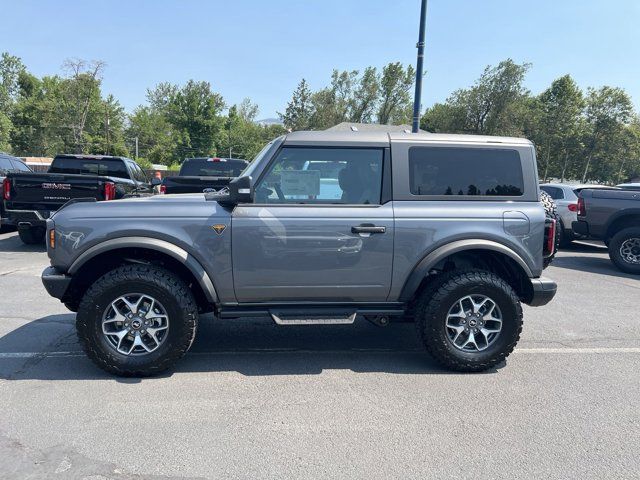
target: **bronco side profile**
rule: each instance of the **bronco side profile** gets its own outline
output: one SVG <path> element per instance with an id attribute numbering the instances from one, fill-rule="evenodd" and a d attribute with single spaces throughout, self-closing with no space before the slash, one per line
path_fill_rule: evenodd
<path id="1" fill-rule="evenodd" d="M 412 319 L 428 352 L 445 367 L 461 371 L 483 371 L 505 360 L 519 340 L 523 319 L 521 304 L 544 305 L 554 297 L 557 284 L 541 276 L 545 246 L 553 252 L 555 232 L 540 202 L 534 146 L 526 139 L 455 135 L 351 132 L 293 132 L 269 143 L 226 191 L 210 194 L 167 195 L 102 203 L 74 201 L 61 209 L 47 222 L 47 242 L 51 266 L 43 272 L 43 282 L 49 293 L 77 312 L 77 333 L 89 357 L 103 369 L 121 375 L 143 376 L 163 371 L 190 349 L 200 314 L 210 311 L 223 320 L 265 315 L 279 325 L 351 324 L 360 316 L 383 327 L 394 320 Z"/>

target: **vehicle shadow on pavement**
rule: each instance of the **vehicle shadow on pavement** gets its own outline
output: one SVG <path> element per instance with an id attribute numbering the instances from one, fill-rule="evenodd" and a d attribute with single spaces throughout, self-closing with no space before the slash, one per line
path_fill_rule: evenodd
<path id="1" fill-rule="evenodd" d="M 84 355 L 75 337 L 74 314 L 48 316 L 25 325 L 0 338 L 0 380 L 110 380 L 125 383 L 139 383 L 194 372 L 235 372 L 247 376 L 316 375 L 328 370 L 350 370 L 356 373 L 427 374 L 465 375 L 443 369 L 427 354 L 418 342 L 413 324 L 393 324 L 388 327 L 378 327 L 362 320 L 351 326 L 311 326 L 277 327 L 269 320 L 248 319 L 219 321 L 207 316 L 201 320 L 197 337 L 190 351 L 172 370 L 157 377 L 145 379 L 116 377 L 100 370 Z M 12 357 L 10 352 L 43 352 L 29 357 Z M 487 372 L 494 373 L 504 365 Z M 41 338 L 48 338 L 46 345 Z"/>
<path id="2" fill-rule="evenodd" d="M 607 258 L 577 256 L 564 256 L 555 258 L 552 264 L 553 267 L 574 270 L 589 273 L 612 276 L 622 278 L 640 280 L 640 276 L 623 272 L 617 269 L 607 256 Z"/>
<path id="3" fill-rule="evenodd" d="M 11 234 L 4 234 L 0 235 L 0 252 L 42 252 L 46 251 L 46 247 L 44 243 L 40 245 L 27 245 L 22 242 L 16 232 Z"/>

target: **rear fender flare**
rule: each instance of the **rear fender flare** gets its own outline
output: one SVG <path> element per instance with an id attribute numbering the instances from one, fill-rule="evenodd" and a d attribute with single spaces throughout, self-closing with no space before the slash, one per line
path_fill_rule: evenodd
<path id="1" fill-rule="evenodd" d="M 453 254 L 468 250 L 488 250 L 500 253 L 506 255 L 517 263 L 527 277 L 532 278 L 533 274 L 530 268 L 520 255 L 510 248 L 504 245 L 494 241 L 482 239 L 466 239 L 452 242 L 437 248 L 425 256 L 414 268 L 404 285 L 399 298 L 400 301 L 407 301 L 411 299 L 419 288 L 422 281 L 432 268 L 437 265 L 440 261 Z"/>

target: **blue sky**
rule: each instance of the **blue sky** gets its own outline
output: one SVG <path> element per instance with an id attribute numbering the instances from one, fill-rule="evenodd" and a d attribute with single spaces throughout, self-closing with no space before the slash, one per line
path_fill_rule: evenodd
<path id="1" fill-rule="evenodd" d="M 107 61 L 103 84 L 105 92 L 114 94 L 129 111 L 145 101 L 145 90 L 163 80 L 181 84 L 191 78 L 209 81 L 230 105 L 248 96 L 260 106 L 259 118 L 270 117 L 283 110 L 296 84 L 304 76 L 315 90 L 328 83 L 332 69 L 361 69 L 369 65 L 380 66 L 393 61 L 414 64 L 420 0 L 335 0 L 313 1 L 256 0 L 216 1 L 192 0 L 66 1 L 0 0 L 4 26 L 0 49 L 21 57 L 33 74 L 42 75 L 60 73 L 63 60 L 72 57 Z M 423 106 L 444 100 L 453 90 L 470 85 L 486 66 L 511 56 L 515 61 L 533 63 L 525 85 L 538 94 L 555 78 L 569 72 L 582 87 L 608 85 L 621 86 L 631 94 L 636 106 L 640 105 L 640 0 L 535 0 L 429 0 L 427 23 L 426 74 L 423 92 Z"/>

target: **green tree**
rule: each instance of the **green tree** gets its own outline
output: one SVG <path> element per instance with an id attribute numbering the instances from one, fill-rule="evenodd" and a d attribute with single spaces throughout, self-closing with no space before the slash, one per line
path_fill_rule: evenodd
<path id="1" fill-rule="evenodd" d="M 3 52 L 0 57 L 0 151 L 11 151 L 11 143 L 10 141 L 13 128 L 11 117 L 16 104 L 19 91 L 19 77 L 26 71 L 25 67 L 20 58 L 11 55 L 7 52 Z"/>
<path id="2" fill-rule="evenodd" d="M 278 114 L 286 127 L 291 130 L 305 130 L 310 128 L 311 124 L 311 119 L 313 114 L 312 95 L 306 80 L 303 78 L 292 95 L 292 99 L 288 103 L 285 112 Z"/>
<path id="3" fill-rule="evenodd" d="M 625 126 L 631 119 L 633 110 L 632 101 L 626 92 L 620 88 L 605 86 L 598 89 L 589 88 L 586 103 L 585 155 L 586 159 L 582 176 L 583 183 L 590 179 L 599 179 L 611 181 L 614 177 L 614 171 L 612 167 L 612 159 L 622 154 L 621 149 L 623 142 Z"/>
<path id="4" fill-rule="evenodd" d="M 379 105 L 377 115 L 377 121 L 381 124 L 397 124 L 409 122 L 412 114 L 412 104 L 411 89 L 414 84 L 415 74 L 414 68 L 410 65 L 405 69 L 400 62 L 387 64 L 383 69 L 382 75 L 379 81 L 380 88 L 379 99 Z"/>

